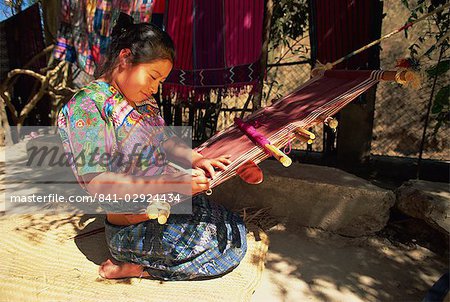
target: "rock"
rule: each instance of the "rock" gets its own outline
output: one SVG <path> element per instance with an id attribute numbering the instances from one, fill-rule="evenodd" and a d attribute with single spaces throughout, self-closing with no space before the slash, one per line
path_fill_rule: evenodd
<path id="1" fill-rule="evenodd" d="M 214 189 L 212 195 L 208 198 L 233 208 L 240 208 L 249 206 L 260 207 L 271 207 L 270 214 L 290 225 L 316 227 L 339 234 L 354 237 L 367 235 L 381 230 L 386 224 L 389 217 L 389 211 L 395 202 L 395 194 L 391 191 L 380 188 L 363 179 L 338 169 L 329 167 L 294 163 L 288 168 L 283 167 L 279 162 L 267 160 L 260 165 L 264 173 L 264 181 L 258 185 L 250 185 L 244 182 L 237 176 Z"/>
<path id="2" fill-rule="evenodd" d="M 432 182 L 420 180 L 410 180 L 401 185 L 396 191 L 397 198 L 396 207 L 402 212 L 410 216 L 421 219 L 423 220 L 436 229 L 449 235 L 450 233 L 450 199 L 449 184 L 447 183 Z"/>

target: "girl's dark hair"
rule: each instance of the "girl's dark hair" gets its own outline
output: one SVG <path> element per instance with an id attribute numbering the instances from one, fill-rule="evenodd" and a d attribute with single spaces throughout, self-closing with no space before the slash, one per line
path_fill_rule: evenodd
<path id="1" fill-rule="evenodd" d="M 173 42 L 170 36 L 155 25 L 148 23 L 140 23 L 134 24 L 132 17 L 124 13 L 120 13 L 117 21 L 111 33 L 111 41 L 106 55 L 101 65 L 95 72 L 96 79 L 105 73 L 108 77 L 112 71 L 117 66 L 120 50 L 128 48 L 131 52 L 130 63 L 134 65 L 140 63 L 148 63 L 160 59 L 165 59 L 169 60 L 173 63 L 175 56 L 175 51 Z"/>

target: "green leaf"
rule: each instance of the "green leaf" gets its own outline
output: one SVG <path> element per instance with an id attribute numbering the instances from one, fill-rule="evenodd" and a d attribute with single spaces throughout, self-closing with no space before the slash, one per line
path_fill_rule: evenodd
<path id="1" fill-rule="evenodd" d="M 405 7 L 409 9 L 409 7 L 408 0 L 402 0 L 402 3 Z"/>
<path id="2" fill-rule="evenodd" d="M 450 85 L 441 88 L 436 95 L 433 103 L 432 112 L 434 114 L 438 114 L 442 111 L 444 107 L 448 107 L 450 105 L 449 104 Z"/>
<path id="3" fill-rule="evenodd" d="M 442 110 L 443 108 L 444 107 L 438 104 L 434 104 L 431 111 L 432 114 L 439 114 Z"/>
<path id="4" fill-rule="evenodd" d="M 436 65 L 433 67 L 428 69 L 427 72 L 430 77 L 439 76 L 446 73 L 450 68 L 450 59 L 448 59 L 440 62 Z"/>

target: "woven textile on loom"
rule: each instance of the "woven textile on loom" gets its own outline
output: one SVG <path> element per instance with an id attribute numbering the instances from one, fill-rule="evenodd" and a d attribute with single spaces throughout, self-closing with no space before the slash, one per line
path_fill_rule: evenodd
<path id="1" fill-rule="evenodd" d="M 95 70 L 105 53 L 110 43 L 110 36 L 114 23 L 121 11 L 133 17 L 135 23 L 140 22 L 150 22 L 152 18 L 152 14 L 162 14 L 164 10 L 164 0 L 77 0 L 62 0 L 60 19 L 60 27 L 58 33 L 56 45 L 53 55 L 60 60 L 65 60 L 76 64 L 89 75 L 93 75 Z"/>
<path id="2" fill-rule="evenodd" d="M 177 54 L 173 70 L 163 85 L 163 96 L 171 96 L 176 95 L 178 100 L 185 100 L 189 98 L 199 100 L 212 89 L 221 91 L 223 95 L 238 93 L 251 86 L 255 87 L 261 74 L 259 62 L 261 57 L 264 4 L 263 0 L 248 1 L 236 0 L 169 0 L 166 15 L 165 28 L 174 41 Z"/>
<path id="3" fill-rule="evenodd" d="M 298 128 L 306 129 L 317 124 L 324 122 L 327 118 L 334 115 L 345 106 L 378 82 L 381 78 L 384 72 L 379 70 L 373 71 L 355 71 L 329 70 L 317 75 L 289 94 L 278 100 L 270 106 L 259 109 L 247 117 L 244 122 L 251 125 L 273 145 L 278 148 L 285 146 L 296 137 L 291 134 Z M 252 161 L 257 164 L 270 156 L 265 151 L 262 147 L 258 146 L 235 125 L 219 132 L 195 149 L 206 157 L 214 158 L 226 154 L 231 154 L 231 162 L 224 171 L 217 172 L 215 177 L 210 182 L 211 189 L 237 174 L 237 169 L 248 161 Z"/>

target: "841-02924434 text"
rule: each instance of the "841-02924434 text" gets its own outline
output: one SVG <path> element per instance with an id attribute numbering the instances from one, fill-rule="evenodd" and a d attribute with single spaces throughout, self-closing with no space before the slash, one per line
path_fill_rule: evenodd
<path id="1" fill-rule="evenodd" d="M 181 201 L 181 197 L 180 194 L 171 193 L 149 194 L 126 194 L 123 196 L 119 196 L 116 194 L 99 194 L 97 193 L 93 195 L 73 195 L 67 196 L 51 193 L 43 195 L 38 194 L 24 195 L 10 195 L 9 198 L 11 203 L 66 203 L 64 202 L 73 203 L 91 203 L 95 202 L 106 203 L 115 203 L 119 202 L 136 203 L 147 203 L 158 202 L 177 203 Z"/>

